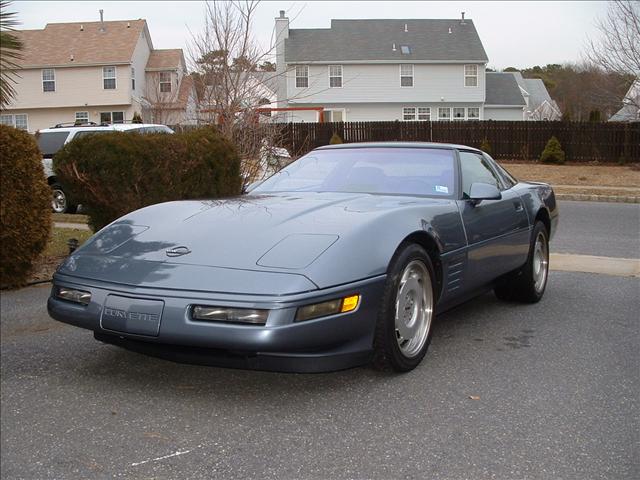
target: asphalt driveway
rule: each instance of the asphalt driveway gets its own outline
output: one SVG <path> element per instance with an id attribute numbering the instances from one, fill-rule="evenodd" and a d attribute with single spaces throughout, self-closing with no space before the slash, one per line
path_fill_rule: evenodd
<path id="1" fill-rule="evenodd" d="M 552 271 L 547 293 L 542 303 L 526 306 L 504 303 L 488 294 L 438 318 L 430 351 L 421 366 L 406 375 L 381 374 L 365 367 L 331 374 L 304 375 L 257 372 L 182 365 L 149 358 L 95 342 L 91 333 L 49 320 L 44 306 L 49 287 L 34 287 L 1 295 L 1 473 L 3 478 L 363 478 L 640 479 L 640 377 L 639 329 L 640 281 L 636 278 Z M 607 237 L 618 257 L 636 258 L 638 231 L 627 226 L 640 212 L 619 204 L 608 204 L 621 209 L 598 211 L 594 204 L 561 203 L 562 227 L 553 250 L 606 256 L 599 242 L 603 234 L 596 225 L 626 224 Z M 595 234 L 584 237 L 584 229 Z"/>

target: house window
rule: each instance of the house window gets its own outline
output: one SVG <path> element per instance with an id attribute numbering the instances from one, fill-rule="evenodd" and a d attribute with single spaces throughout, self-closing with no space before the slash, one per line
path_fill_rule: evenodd
<path id="1" fill-rule="evenodd" d="M 478 84 L 478 65 L 464 65 L 464 85 L 467 87 L 476 87 Z"/>
<path id="2" fill-rule="evenodd" d="M 324 110 L 324 122 L 341 122 L 345 121 L 345 113 L 343 109 L 334 109 L 330 110 Z"/>
<path id="3" fill-rule="evenodd" d="M 170 93 L 172 90 L 171 76 L 171 72 L 160 72 L 159 75 L 159 84 L 160 92 L 163 93 Z"/>
<path id="4" fill-rule="evenodd" d="M 468 108 L 467 109 L 467 118 L 471 120 L 475 119 L 479 119 L 479 107 L 470 107 Z"/>
<path id="5" fill-rule="evenodd" d="M 409 55 L 411 54 L 411 50 L 410 46 L 405 45 L 401 45 L 401 54 L 405 55 Z"/>
<path id="6" fill-rule="evenodd" d="M 413 87 L 413 74 L 414 66 L 411 64 L 400 64 L 400 83 L 401 87 Z"/>
<path id="7" fill-rule="evenodd" d="M 342 79 L 343 71 L 341 65 L 329 65 L 329 87 L 334 88 L 341 88 L 343 84 L 343 77 Z"/>
<path id="8" fill-rule="evenodd" d="M 418 107 L 418 120 L 423 121 L 429 121 L 431 120 L 431 116 L 430 107 Z"/>
<path id="9" fill-rule="evenodd" d="M 27 131 L 28 129 L 28 118 L 27 114 L 4 114 L 0 116 L 0 124 L 15 127 L 15 128 Z"/>
<path id="10" fill-rule="evenodd" d="M 415 121 L 416 119 L 416 108 L 414 107 L 404 107 L 403 110 L 403 121 Z"/>
<path id="11" fill-rule="evenodd" d="M 108 124 L 120 124 L 124 123 L 124 112 L 120 111 L 114 112 L 100 112 L 100 122 Z"/>
<path id="12" fill-rule="evenodd" d="M 103 89 L 116 89 L 116 66 L 110 66 L 108 67 L 103 67 Z"/>
<path id="13" fill-rule="evenodd" d="M 43 92 L 55 92 L 56 88 L 55 79 L 55 69 L 42 69 L 42 82 Z"/>
<path id="14" fill-rule="evenodd" d="M 439 107 L 438 110 L 438 120 L 451 120 L 451 109 L 448 107 Z"/>
<path id="15" fill-rule="evenodd" d="M 464 120 L 465 118 L 465 108 L 463 107 L 457 107 L 453 108 L 453 119 L 456 120 Z"/>
<path id="16" fill-rule="evenodd" d="M 75 112 L 75 123 L 78 124 L 85 124 L 89 122 L 89 113 L 86 111 L 82 111 L 78 112 Z"/>
<path id="17" fill-rule="evenodd" d="M 309 84 L 309 67 L 306 65 L 299 65 L 295 67 L 296 88 L 308 88 Z"/>
<path id="18" fill-rule="evenodd" d="M 132 90 L 135 91 L 136 87 L 135 71 L 135 67 L 131 67 L 131 80 Z"/>

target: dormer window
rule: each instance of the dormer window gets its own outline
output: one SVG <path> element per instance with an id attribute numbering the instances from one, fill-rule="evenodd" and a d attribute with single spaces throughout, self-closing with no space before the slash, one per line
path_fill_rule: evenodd
<path id="1" fill-rule="evenodd" d="M 161 93 L 169 93 L 172 91 L 171 72 L 160 72 L 159 75 L 159 88 Z"/>

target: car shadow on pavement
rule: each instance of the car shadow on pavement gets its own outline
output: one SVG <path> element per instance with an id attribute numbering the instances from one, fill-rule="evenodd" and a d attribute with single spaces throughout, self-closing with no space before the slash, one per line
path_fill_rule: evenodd
<path id="1" fill-rule="evenodd" d="M 294 392 L 309 394 L 364 387 L 378 388 L 383 385 L 399 385 L 418 375 L 440 375 L 448 368 L 446 356 L 441 353 L 458 348 L 461 342 L 466 350 L 488 348 L 494 344 L 506 344 L 505 337 L 499 335 L 505 325 L 516 322 L 514 332 L 521 332 L 517 313 L 503 314 L 512 310 L 521 310 L 524 306 L 506 304 L 497 300 L 492 294 L 486 294 L 436 318 L 434 328 L 432 344 L 422 364 L 414 371 L 404 374 L 377 371 L 373 367 L 367 366 L 336 372 L 308 374 L 280 373 L 180 364 L 127 351 L 118 347 L 97 343 L 91 348 L 92 354 L 81 362 L 74 359 L 73 364 L 63 367 L 84 370 L 83 378 L 102 384 L 104 388 L 125 390 L 141 386 L 151 396 L 174 395 L 179 391 L 190 397 L 221 398 L 233 401 L 244 401 L 248 398 L 258 398 L 262 401 L 271 401 Z M 523 341 L 516 338 L 511 343 Z M 246 394 L 257 393 L 257 397 Z"/>

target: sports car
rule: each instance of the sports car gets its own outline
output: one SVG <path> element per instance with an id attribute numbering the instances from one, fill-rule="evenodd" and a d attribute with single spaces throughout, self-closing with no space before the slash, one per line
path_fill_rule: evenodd
<path id="1" fill-rule="evenodd" d="M 415 368 L 427 353 L 435 316 L 491 288 L 501 300 L 535 302 L 543 297 L 548 278 L 549 240 L 557 228 L 558 210 L 552 188 L 546 184 L 518 181 L 483 151 L 461 145 L 389 142 L 334 145 L 315 149 L 238 198 L 180 201 L 158 204 L 132 212 L 102 229 L 64 261 L 54 276 L 48 311 L 54 319 L 94 331 L 96 340 L 179 362 L 295 372 L 331 371 L 371 363 L 382 368 L 405 371 Z"/>

